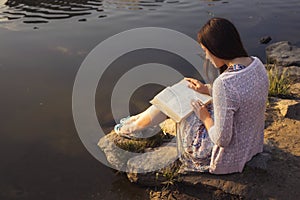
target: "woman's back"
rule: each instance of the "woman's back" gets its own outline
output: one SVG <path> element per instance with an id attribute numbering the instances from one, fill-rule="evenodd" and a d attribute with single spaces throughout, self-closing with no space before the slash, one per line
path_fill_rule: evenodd
<path id="1" fill-rule="evenodd" d="M 239 71 L 229 72 L 225 72 L 216 79 L 213 88 L 214 105 L 215 115 L 215 125 L 209 130 L 209 134 L 213 142 L 216 144 L 213 150 L 211 162 L 211 173 L 224 173 L 241 172 L 246 162 L 250 160 L 252 156 L 262 151 L 263 143 L 264 119 L 265 108 L 268 90 L 268 78 L 264 66 L 258 58 L 254 58 L 253 62 L 246 68 Z"/>

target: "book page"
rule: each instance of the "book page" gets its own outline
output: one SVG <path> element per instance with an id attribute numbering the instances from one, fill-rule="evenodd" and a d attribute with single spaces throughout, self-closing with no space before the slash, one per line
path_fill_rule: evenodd
<path id="1" fill-rule="evenodd" d="M 209 103 L 212 99 L 212 97 L 206 94 L 202 94 L 188 87 L 189 83 L 189 82 L 185 80 L 181 80 L 181 81 L 172 86 L 171 89 L 178 95 L 181 100 L 187 100 L 191 101 L 192 99 L 199 100 L 204 104 L 205 104 Z"/>
<path id="2" fill-rule="evenodd" d="M 177 122 L 179 122 L 193 111 L 191 104 L 192 99 L 193 100 L 200 100 L 205 104 L 206 104 L 211 101 L 212 98 L 209 95 L 201 94 L 197 92 L 192 89 L 188 88 L 188 81 L 184 80 L 182 80 L 171 87 L 167 87 L 161 92 L 157 95 L 154 98 L 151 102 L 152 104 L 157 106 L 158 110 L 159 109 L 171 118 Z"/>
<path id="3" fill-rule="evenodd" d="M 182 113 L 180 109 L 178 109 L 178 105 L 180 102 L 177 96 L 176 97 L 176 93 L 173 92 L 170 87 L 168 87 L 164 89 L 164 90 L 154 97 L 154 99 L 149 102 L 152 103 L 154 105 L 168 116 L 175 120 L 176 121 L 180 120 L 182 118 L 181 113 Z"/>

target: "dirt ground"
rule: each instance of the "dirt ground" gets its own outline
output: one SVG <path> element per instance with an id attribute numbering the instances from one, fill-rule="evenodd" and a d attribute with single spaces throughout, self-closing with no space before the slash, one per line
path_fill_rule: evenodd
<path id="1" fill-rule="evenodd" d="M 272 153 L 273 158 L 269 164 L 270 170 L 268 171 L 273 172 L 272 183 L 274 183 L 268 187 L 273 187 L 272 191 L 274 191 L 274 199 L 299 199 L 300 195 L 300 190 L 299 192 L 300 184 L 300 103 L 295 104 L 294 106 L 290 106 L 287 113 L 285 117 L 284 117 L 279 113 L 278 109 L 274 109 L 274 102 L 271 102 L 267 110 L 267 116 L 265 134 L 265 142 L 269 147 Z"/>

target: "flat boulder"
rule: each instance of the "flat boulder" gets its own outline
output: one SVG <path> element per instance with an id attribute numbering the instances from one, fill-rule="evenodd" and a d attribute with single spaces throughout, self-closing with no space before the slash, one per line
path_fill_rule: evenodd
<path id="1" fill-rule="evenodd" d="M 180 164 L 176 157 L 178 157 L 176 143 L 174 145 L 170 145 L 159 147 L 151 151 L 132 158 L 128 160 L 127 165 L 128 169 L 127 176 L 130 181 L 141 185 L 148 186 L 159 186 L 165 184 L 169 181 L 174 181 L 173 179 L 177 178 L 177 172 Z"/>
<path id="2" fill-rule="evenodd" d="M 129 139 L 118 135 L 112 130 L 110 133 L 103 137 L 99 140 L 98 145 L 105 155 L 108 162 L 111 166 L 113 168 L 120 171 L 127 171 L 127 161 L 131 158 L 139 155 L 143 153 L 146 149 L 153 148 L 160 146 L 163 142 L 164 134 L 160 133 L 156 135 L 149 138 L 143 139 Z"/>
<path id="3" fill-rule="evenodd" d="M 277 65 L 284 66 L 300 66 L 300 48 L 291 44 L 290 42 L 286 41 L 282 41 L 280 42 L 274 43 L 266 47 L 266 52 L 267 60 L 269 63 L 273 63 Z"/>

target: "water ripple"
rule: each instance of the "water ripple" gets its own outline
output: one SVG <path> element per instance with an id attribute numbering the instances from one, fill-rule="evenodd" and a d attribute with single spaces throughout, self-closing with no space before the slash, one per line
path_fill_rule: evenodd
<path id="1" fill-rule="evenodd" d="M 161 7 L 165 0 L 52 0 L 10 0 L 4 1 L 3 5 L 0 4 L 0 22 L 19 19 L 26 23 L 46 23 L 50 20 L 65 19 L 78 16 L 83 16 L 97 13 L 99 18 L 103 18 L 108 16 L 102 12 L 109 9 L 116 9 L 139 10 L 145 9 L 152 10 L 157 7 Z M 176 4 L 179 1 L 175 1 Z"/>

